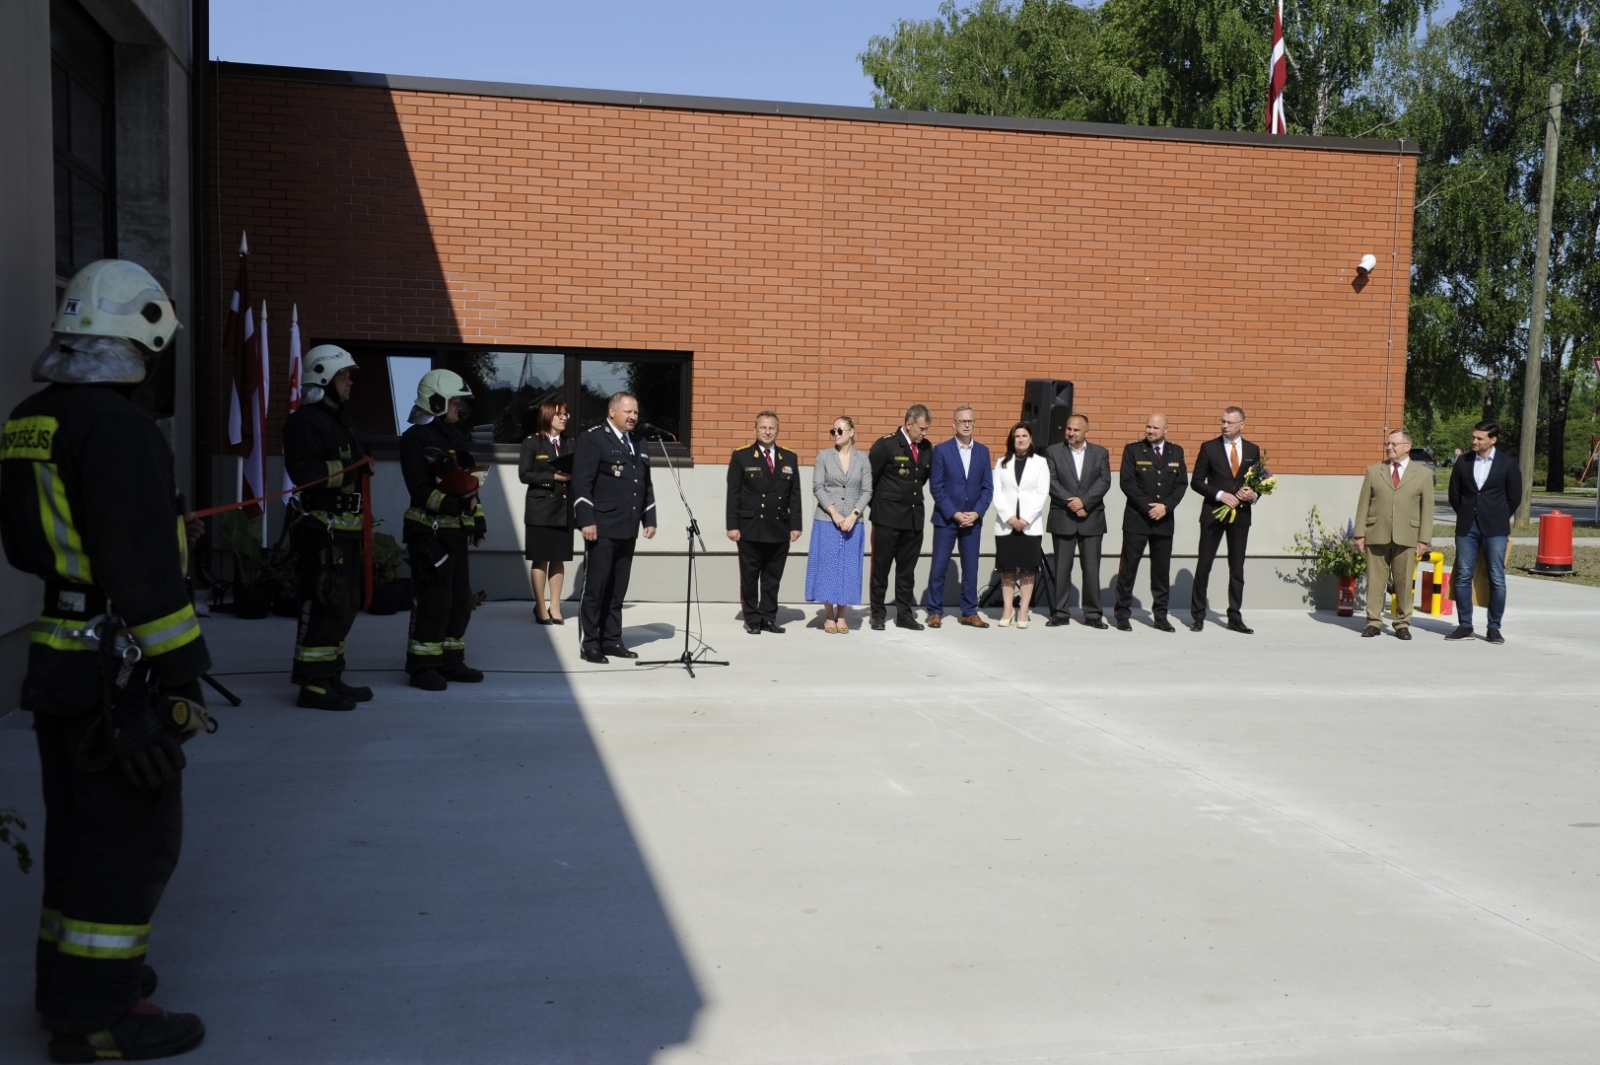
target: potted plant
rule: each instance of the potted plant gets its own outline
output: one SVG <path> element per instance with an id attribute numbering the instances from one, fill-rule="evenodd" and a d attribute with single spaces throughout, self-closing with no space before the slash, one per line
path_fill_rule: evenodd
<path id="1" fill-rule="evenodd" d="M 1312 506 L 1307 518 L 1307 532 L 1295 534 L 1293 547 L 1289 549 L 1304 558 L 1312 577 L 1332 576 L 1337 580 L 1338 594 L 1336 611 L 1338 616 L 1353 616 L 1358 581 L 1366 572 L 1366 555 L 1357 545 L 1353 522 L 1349 522 L 1345 530 L 1337 531 L 1323 524 L 1317 506 Z"/>
<path id="2" fill-rule="evenodd" d="M 410 580 L 398 580 L 397 572 L 402 556 L 401 546 L 392 535 L 375 531 L 372 543 L 373 589 L 371 602 L 366 609 L 368 613 L 376 615 L 392 615 L 410 606 L 412 588 Z"/>
<path id="3" fill-rule="evenodd" d="M 259 584 L 262 560 L 261 533 L 257 523 L 246 518 L 241 510 L 228 511 L 222 522 L 223 541 L 233 556 L 234 570 L 233 594 L 236 615 L 242 619 L 260 619 L 269 616 L 273 590 Z"/>

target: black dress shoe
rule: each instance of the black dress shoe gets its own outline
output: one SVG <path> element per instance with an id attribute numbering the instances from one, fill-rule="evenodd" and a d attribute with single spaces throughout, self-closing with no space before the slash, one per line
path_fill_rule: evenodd
<path id="1" fill-rule="evenodd" d="M 1448 641 L 1456 641 L 1469 640 L 1473 638 L 1473 630 L 1471 626 L 1465 625 L 1458 625 L 1452 632 L 1446 635 L 1445 639 Z"/>
<path id="2" fill-rule="evenodd" d="M 1083 624 L 1090 628 L 1103 630 L 1109 627 L 1103 618 L 1097 618 L 1091 621 L 1086 620 Z"/>
<path id="3" fill-rule="evenodd" d="M 1246 625 L 1241 619 L 1230 619 L 1228 623 L 1227 628 L 1232 631 L 1244 634 L 1253 634 L 1254 630 Z"/>
<path id="4" fill-rule="evenodd" d="M 926 627 L 916 620 L 914 616 L 906 615 L 897 615 L 895 623 L 896 627 L 914 631 L 921 631 Z"/>
<path id="5" fill-rule="evenodd" d="M 616 644 L 604 645 L 602 649 L 603 653 L 611 657 L 627 659 L 636 659 L 639 657 L 637 653 L 630 650 L 623 644 L 618 643 Z"/>
<path id="6" fill-rule="evenodd" d="M 1372 638 L 1381 635 L 1383 627 L 1379 624 L 1367 624 L 1360 635 L 1364 638 Z"/>
<path id="7" fill-rule="evenodd" d="M 609 664 L 609 659 L 602 651 L 585 649 L 580 652 L 580 656 L 584 661 L 596 664 Z"/>
<path id="8" fill-rule="evenodd" d="M 885 628 L 885 622 L 883 618 L 877 617 L 872 617 L 869 621 L 869 628 L 875 631 L 883 631 Z"/>
<path id="9" fill-rule="evenodd" d="M 773 622 L 768 621 L 760 623 L 760 631 L 783 635 L 785 631 L 784 627 L 778 625 Z"/>
<path id="10" fill-rule="evenodd" d="M 753 635 L 760 635 L 762 628 L 758 623 L 748 622 L 743 625 L 745 633 Z"/>
<path id="11" fill-rule="evenodd" d="M 1176 631 L 1174 627 L 1166 617 L 1158 617 L 1153 622 L 1153 627 L 1157 630 L 1170 633 Z"/>
<path id="12" fill-rule="evenodd" d="M 1202 631 L 1204 627 L 1204 620 L 1202 619 L 1191 621 L 1188 626 L 1189 630 L 1197 633 Z"/>
<path id="13" fill-rule="evenodd" d="M 1499 629 L 1495 628 L 1489 628 L 1486 633 L 1486 640 L 1492 644 L 1503 644 L 1506 642 Z"/>
<path id="14" fill-rule="evenodd" d="M 1394 629 L 1393 635 L 1398 639 L 1408 641 L 1412 639 L 1409 627 L 1401 627 Z"/>
<path id="15" fill-rule="evenodd" d="M 1045 623 L 1045 627 L 1064 627 L 1070 625 L 1070 618 L 1051 616 Z"/>
<path id="16" fill-rule="evenodd" d="M 1118 631 L 1131 632 L 1132 628 L 1131 622 L 1126 618 L 1119 617 L 1114 620 L 1114 626 Z"/>

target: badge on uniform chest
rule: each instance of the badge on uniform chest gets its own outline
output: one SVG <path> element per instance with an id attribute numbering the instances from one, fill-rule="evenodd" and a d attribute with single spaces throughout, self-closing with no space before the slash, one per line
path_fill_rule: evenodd
<path id="1" fill-rule="evenodd" d="M 625 468 L 623 464 L 619 463 L 614 463 L 611 467 L 612 476 L 620 478 L 623 474 Z"/>

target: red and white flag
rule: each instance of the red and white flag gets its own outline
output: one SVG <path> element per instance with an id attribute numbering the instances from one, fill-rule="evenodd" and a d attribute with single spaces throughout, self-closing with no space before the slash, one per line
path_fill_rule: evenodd
<path id="1" fill-rule="evenodd" d="M 228 421 L 228 442 L 231 452 L 248 457 L 252 448 L 252 420 L 244 415 L 249 409 L 249 398 L 256 390 L 251 383 L 251 373 L 256 361 L 252 358 L 255 332 L 253 309 L 249 293 L 247 264 L 248 250 L 246 236 L 241 234 L 238 270 L 235 284 L 230 300 L 223 338 L 223 352 L 232 359 L 233 368 Z"/>
<path id="2" fill-rule="evenodd" d="M 287 391 L 286 406 L 288 413 L 292 413 L 298 409 L 301 399 L 302 377 L 302 363 L 301 336 L 298 324 L 298 306 L 293 304 L 290 332 L 288 360 Z M 282 481 L 282 491 L 291 491 L 296 487 L 285 466 Z"/>
<path id="3" fill-rule="evenodd" d="M 1287 56 L 1283 33 L 1282 0 L 1278 0 L 1269 68 L 1269 94 L 1266 118 L 1266 131 L 1270 134 L 1287 134 L 1283 96 L 1287 78 Z"/>
<path id="4" fill-rule="evenodd" d="M 251 498 L 263 497 L 268 493 L 266 444 L 270 371 L 268 344 L 268 319 L 267 304 L 263 300 L 255 348 L 256 370 L 259 387 L 253 399 L 252 408 L 253 431 L 251 453 L 245 462 L 244 479 Z M 264 504 L 246 510 L 249 516 L 264 515 Z M 268 544 L 266 521 L 263 516 L 263 547 Z"/>

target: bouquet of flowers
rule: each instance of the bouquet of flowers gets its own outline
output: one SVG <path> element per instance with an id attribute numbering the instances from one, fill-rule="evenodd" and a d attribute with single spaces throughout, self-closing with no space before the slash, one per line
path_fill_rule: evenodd
<path id="1" fill-rule="evenodd" d="M 1276 486 L 1276 478 L 1265 465 L 1264 457 L 1257 460 L 1245 473 L 1242 487 L 1249 488 L 1259 496 L 1264 497 L 1272 494 Z M 1223 503 L 1213 510 L 1213 518 L 1219 521 L 1224 520 L 1232 524 L 1236 519 L 1238 508 Z"/>
<path id="2" fill-rule="evenodd" d="M 1357 548 L 1353 521 L 1348 523 L 1345 530 L 1337 531 L 1322 524 L 1318 507 L 1312 506 L 1307 518 L 1307 532 L 1295 534 L 1292 551 L 1306 559 L 1313 576 L 1329 575 L 1340 578 L 1353 578 L 1365 575 L 1367 568 L 1365 553 Z"/>

